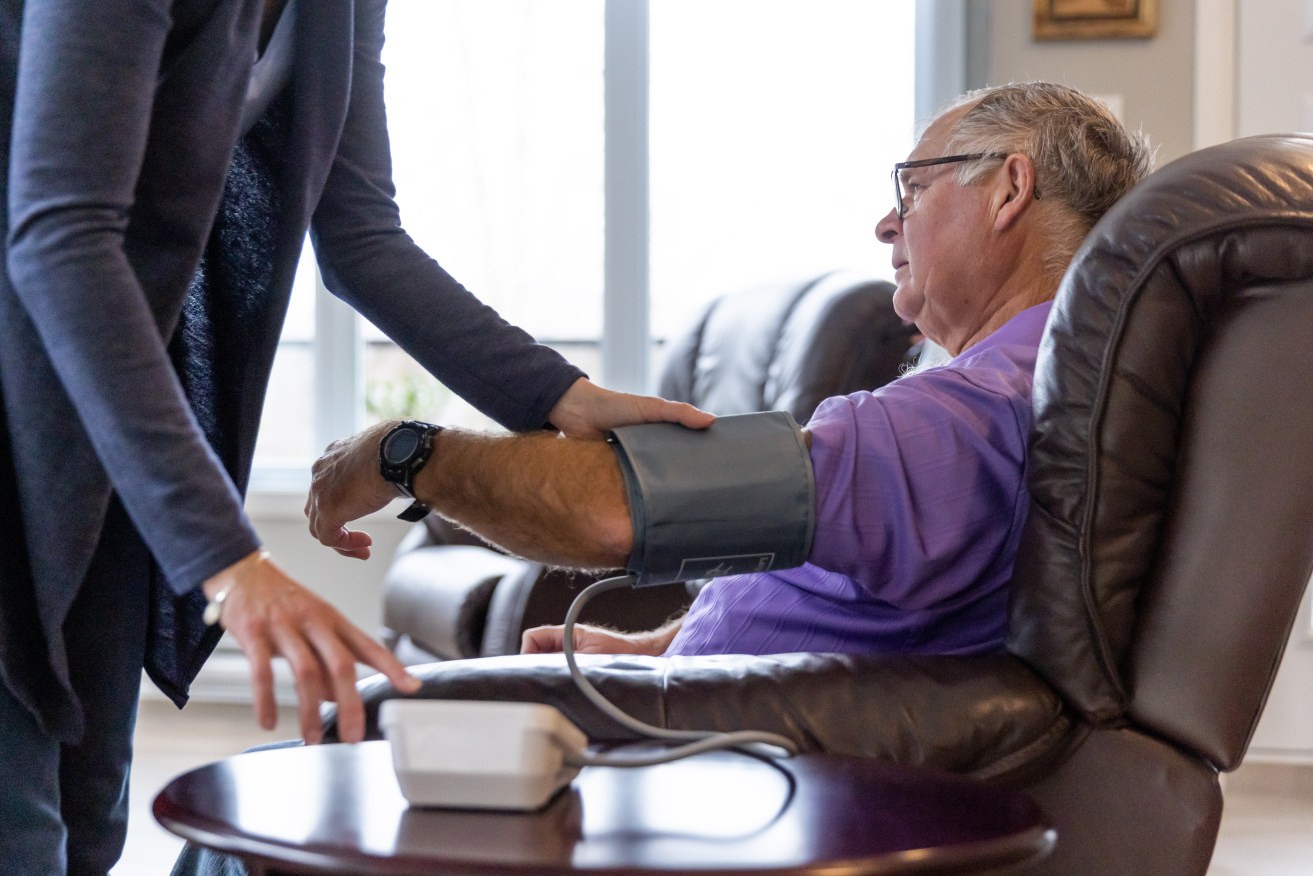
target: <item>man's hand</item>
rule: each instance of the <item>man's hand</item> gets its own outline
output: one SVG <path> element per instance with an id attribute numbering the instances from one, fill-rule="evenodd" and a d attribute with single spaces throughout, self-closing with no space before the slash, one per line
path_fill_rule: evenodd
<path id="1" fill-rule="evenodd" d="M 397 421 L 385 421 L 351 437 L 332 442 L 312 467 L 312 481 L 305 508 L 311 534 L 322 543 L 349 557 L 368 560 L 373 539 L 367 532 L 348 530 L 347 524 L 384 507 L 397 497 L 396 489 L 381 477 L 378 464 L 379 443 Z"/>
<path id="2" fill-rule="evenodd" d="M 681 621 L 675 621 L 655 630 L 637 633 L 624 633 L 586 624 L 576 624 L 573 628 L 573 643 L 575 652 L 585 654 L 627 654 L 651 656 L 661 656 L 680 628 Z M 521 654 L 558 653 L 564 649 L 564 627 L 559 625 L 531 628 L 522 633 Z"/>
<path id="3" fill-rule="evenodd" d="M 208 598 L 228 586 L 221 613 L 221 624 L 235 638 L 250 661 L 256 716 L 262 728 L 272 729 L 277 721 L 271 660 L 276 654 L 285 658 L 292 669 L 298 699 L 301 734 L 307 743 L 317 743 L 323 736 L 318 706 L 323 702 L 337 702 L 339 735 L 343 742 L 359 742 L 364 736 L 364 706 L 356 686 L 355 663 L 364 663 L 384 673 L 400 692 L 413 693 L 421 685 L 390 652 L 344 618 L 337 610 L 321 598 L 289 577 L 263 554 L 254 554 L 205 581 L 202 587 Z"/>
<path id="4" fill-rule="evenodd" d="M 694 429 L 706 428 L 715 420 L 714 416 L 691 405 L 653 397 L 635 395 L 603 389 L 585 378 L 579 378 L 562 396 L 548 414 L 549 422 L 558 430 L 571 437 L 591 439 L 603 439 L 608 431 L 621 426 L 652 422 L 675 422 Z"/>

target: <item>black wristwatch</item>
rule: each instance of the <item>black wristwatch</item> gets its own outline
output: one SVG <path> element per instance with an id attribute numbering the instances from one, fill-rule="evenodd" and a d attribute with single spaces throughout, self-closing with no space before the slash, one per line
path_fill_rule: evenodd
<path id="1" fill-rule="evenodd" d="M 416 475 L 432 456 L 435 436 L 443 427 L 416 421 L 403 421 L 394 426 L 381 440 L 379 446 L 379 463 L 381 476 L 394 485 L 400 494 L 415 501 L 399 515 L 400 519 L 413 522 L 423 519 L 431 511 L 426 505 L 415 498 L 413 481 Z"/>

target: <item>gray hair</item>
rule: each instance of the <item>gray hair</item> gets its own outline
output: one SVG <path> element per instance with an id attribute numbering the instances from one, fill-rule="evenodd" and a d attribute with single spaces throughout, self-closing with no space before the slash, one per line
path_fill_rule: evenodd
<path id="1" fill-rule="evenodd" d="M 1022 153 L 1030 157 L 1036 173 L 1036 190 L 1044 200 L 1067 208 L 1056 212 L 1052 233 L 1056 244 L 1046 267 L 1060 275 L 1096 221 L 1151 170 L 1155 155 L 1143 133 L 1128 131 L 1103 103 L 1066 86 L 1044 82 L 1028 82 L 986 88 L 964 94 L 943 112 L 967 108 L 947 142 L 947 154 L 983 152 Z M 957 169 L 959 183 L 970 184 L 983 177 L 991 167 L 972 161 Z"/>

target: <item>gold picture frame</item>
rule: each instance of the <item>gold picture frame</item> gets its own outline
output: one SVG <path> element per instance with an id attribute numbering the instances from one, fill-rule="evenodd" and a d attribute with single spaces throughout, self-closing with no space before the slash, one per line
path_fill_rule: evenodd
<path id="1" fill-rule="evenodd" d="M 1033 0 L 1033 36 L 1039 40 L 1138 38 L 1150 38 L 1155 35 L 1157 23 L 1157 0 Z"/>

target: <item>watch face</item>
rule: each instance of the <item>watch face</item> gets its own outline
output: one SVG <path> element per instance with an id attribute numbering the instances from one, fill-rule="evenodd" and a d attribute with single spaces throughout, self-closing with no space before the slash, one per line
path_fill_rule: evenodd
<path id="1" fill-rule="evenodd" d="M 384 444 L 384 456 L 389 463 L 398 463 L 403 462 L 411 456 L 418 448 L 420 444 L 420 434 L 412 429 L 402 429 L 392 434 Z"/>

